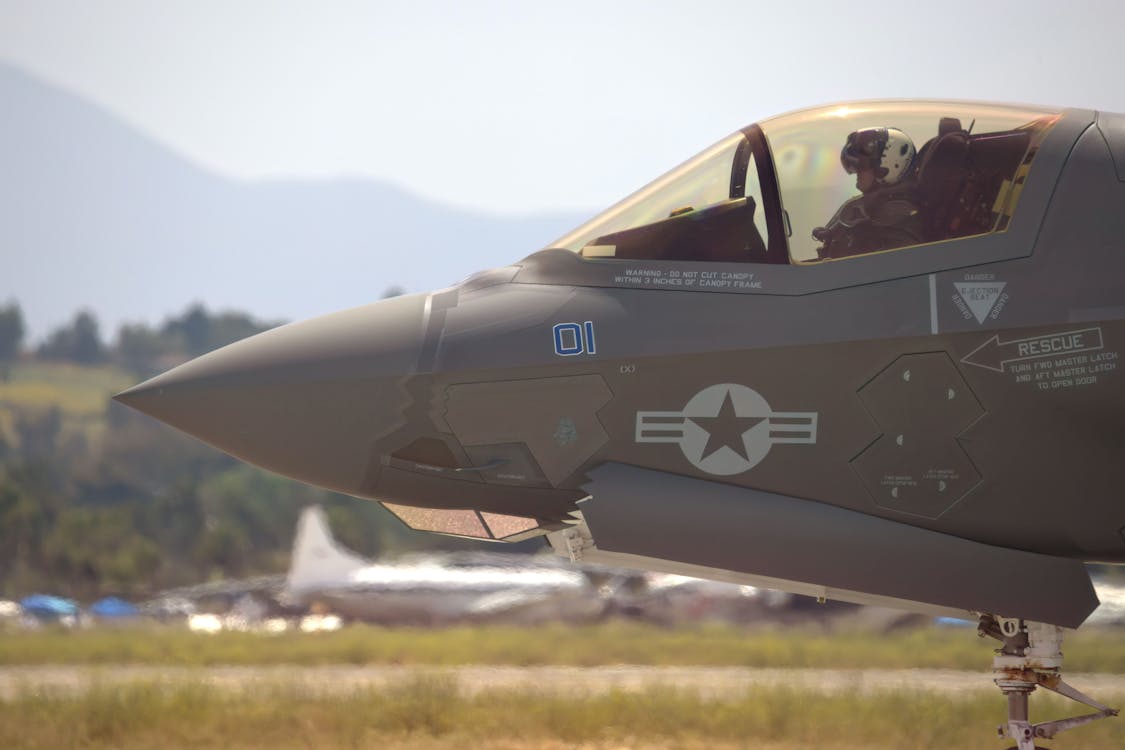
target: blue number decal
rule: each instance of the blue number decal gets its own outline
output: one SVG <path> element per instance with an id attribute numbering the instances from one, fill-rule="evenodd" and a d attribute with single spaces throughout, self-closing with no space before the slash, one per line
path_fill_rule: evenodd
<path id="1" fill-rule="evenodd" d="M 556 354 L 562 356 L 569 356 L 581 354 L 584 350 L 581 327 L 575 323 L 561 323 L 555 325 L 553 329 L 554 339 L 554 349 Z"/>
<path id="2" fill-rule="evenodd" d="M 586 321 L 582 324 L 570 322 L 566 323 L 558 323 L 553 326 L 553 341 L 555 354 L 561 356 L 572 356 L 584 354 L 596 354 L 596 348 L 593 321 Z"/>

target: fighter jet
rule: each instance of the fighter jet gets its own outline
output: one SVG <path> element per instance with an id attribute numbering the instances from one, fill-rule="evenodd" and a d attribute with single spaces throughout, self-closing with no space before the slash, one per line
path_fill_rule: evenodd
<path id="1" fill-rule="evenodd" d="M 432 293 L 400 297 L 275 329 L 200 357 L 118 395 L 118 399 L 250 463 L 321 487 L 378 501 L 413 528 L 503 542 L 541 534 L 570 559 L 626 565 L 844 600 L 980 619 L 980 631 L 1001 641 L 993 672 L 1010 705 L 1006 731 L 1023 750 L 1077 722 L 1030 723 L 1027 694 L 1042 685 L 1094 707 L 1094 718 L 1116 713 L 1060 681 L 1062 628 L 1077 628 L 1098 605 L 1084 562 L 1125 563 L 1125 381 L 1119 357 L 1125 346 L 1125 115 L 1087 110 L 946 101 L 874 101 L 819 107 L 774 117 L 742 128 L 536 253 Z"/>

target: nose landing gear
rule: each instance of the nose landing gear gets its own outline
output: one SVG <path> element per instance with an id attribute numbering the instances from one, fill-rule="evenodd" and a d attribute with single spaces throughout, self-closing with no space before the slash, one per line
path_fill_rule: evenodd
<path id="1" fill-rule="evenodd" d="M 1099 719 L 1119 715 L 1117 710 L 1103 705 L 1067 684 L 1061 677 L 1063 630 L 1057 626 L 984 614 L 980 618 L 977 634 L 994 638 L 1002 643 L 993 660 L 994 681 L 1008 699 L 1008 723 L 998 728 L 999 736 L 1016 740 L 1017 746 L 1011 750 L 1036 750 L 1035 739 L 1051 739 L 1061 732 Z M 1032 725 L 1029 719 L 1029 696 L 1038 687 L 1045 688 L 1095 709 L 1095 713 Z"/>

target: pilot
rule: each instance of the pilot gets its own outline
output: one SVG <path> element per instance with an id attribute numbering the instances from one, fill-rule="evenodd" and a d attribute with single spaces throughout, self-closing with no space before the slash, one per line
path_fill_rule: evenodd
<path id="1" fill-rule="evenodd" d="M 915 146 L 907 134 L 895 128 L 867 128 L 850 133 L 841 152 L 841 162 L 847 174 L 856 174 L 856 187 L 862 194 L 846 201 L 824 227 L 816 227 L 811 234 L 824 245 L 818 250 L 820 258 L 841 258 L 922 243 L 922 230 L 913 164 L 916 153 Z"/>

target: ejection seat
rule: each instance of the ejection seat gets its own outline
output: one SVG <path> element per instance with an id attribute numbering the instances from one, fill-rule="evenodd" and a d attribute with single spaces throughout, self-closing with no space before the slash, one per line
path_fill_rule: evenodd
<path id="1" fill-rule="evenodd" d="M 1032 134 L 1025 129 L 973 135 L 963 128 L 957 118 L 941 118 L 937 136 L 924 145 L 918 156 L 916 179 L 925 242 L 932 242 L 981 234 L 1003 228 L 1008 218 L 1006 210 L 1017 172 L 1030 144 Z"/>

